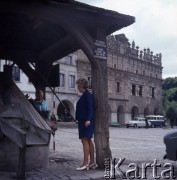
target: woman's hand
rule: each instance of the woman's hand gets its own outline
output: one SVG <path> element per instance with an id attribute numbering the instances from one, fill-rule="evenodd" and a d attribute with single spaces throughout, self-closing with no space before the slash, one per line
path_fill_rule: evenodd
<path id="1" fill-rule="evenodd" d="M 90 126 L 90 121 L 88 120 L 87 119 L 85 123 L 85 127 L 86 127 Z"/>

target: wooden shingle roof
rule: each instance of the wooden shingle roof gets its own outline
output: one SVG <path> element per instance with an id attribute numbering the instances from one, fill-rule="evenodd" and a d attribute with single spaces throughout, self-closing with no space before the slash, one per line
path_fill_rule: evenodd
<path id="1" fill-rule="evenodd" d="M 51 57 L 52 61 L 59 59 L 81 48 L 77 41 L 77 38 L 70 34 L 73 28 L 75 28 L 75 24 L 87 31 L 93 39 L 96 38 L 99 29 L 104 31 L 106 35 L 108 35 L 135 22 L 135 18 L 131 16 L 122 14 L 109 10 L 92 6 L 72 0 L 6 0 L 2 0 L 0 3 L 0 53 L 0 59 L 7 59 L 16 61 L 16 59 L 26 59 L 27 61 L 36 62 L 39 58 L 44 57 L 51 52 Z M 56 53 L 52 52 L 60 51 Z"/>

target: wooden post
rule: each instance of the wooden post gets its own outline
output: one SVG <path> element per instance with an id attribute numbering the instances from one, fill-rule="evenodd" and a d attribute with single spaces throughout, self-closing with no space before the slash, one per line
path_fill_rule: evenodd
<path id="1" fill-rule="evenodd" d="M 92 65 L 92 87 L 93 93 L 95 100 L 96 111 L 95 112 L 95 133 L 94 140 L 95 138 L 96 156 L 96 160 L 98 164 L 99 168 L 105 168 L 104 166 L 105 158 L 110 158 L 112 157 L 109 143 L 109 131 L 108 114 L 109 116 L 108 107 L 108 92 L 107 71 L 107 59 L 106 50 L 107 52 L 106 44 L 106 40 L 95 40 L 94 55 L 96 64 L 98 65 L 96 67 Z"/>
<path id="2" fill-rule="evenodd" d="M 19 149 L 19 159 L 18 164 L 17 175 L 17 179 L 20 180 L 24 180 L 25 178 L 25 164 L 26 160 L 25 162 L 26 156 L 25 158 L 26 151 L 26 147 L 21 148 L 20 146 Z"/>

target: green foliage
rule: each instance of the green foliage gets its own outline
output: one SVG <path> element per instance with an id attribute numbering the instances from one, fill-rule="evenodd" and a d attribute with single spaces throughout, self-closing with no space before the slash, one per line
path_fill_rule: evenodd
<path id="1" fill-rule="evenodd" d="M 164 113 L 168 119 L 176 119 L 177 117 L 177 77 L 173 78 L 166 78 L 163 82 L 162 86 L 163 92 L 163 103 Z"/>
<path id="2" fill-rule="evenodd" d="M 169 77 L 170 78 L 166 78 L 163 82 L 162 86 L 163 90 L 166 90 L 177 87 L 177 77 L 173 78 Z"/>
<path id="3" fill-rule="evenodd" d="M 177 87 L 166 90 L 163 91 L 163 97 L 167 98 L 169 102 L 176 101 L 177 101 L 177 88 L 175 88 Z"/>
<path id="4" fill-rule="evenodd" d="M 177 103 L 173 101 L 167 109 L 166 111 L 166 115 L 167 119 L 174 120 L 177 118 Z"/>

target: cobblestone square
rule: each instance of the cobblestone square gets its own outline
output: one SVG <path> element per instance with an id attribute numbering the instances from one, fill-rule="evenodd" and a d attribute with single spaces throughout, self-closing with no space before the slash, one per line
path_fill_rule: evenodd
<path id="1" fill-rule="evenodd" d="M 176 131 L 176 128 L 172 129 L 168 128 L 151 128 L 147 129 L 143 128 L 124 128 L 110 127 L 110 145 L 112 153 L 112 159 L 116 158 L 116 163 L 119 158 L 126 158 L 120 167 L 121 170 L 125 172 L 129 169 L 128 166 L 131 162 L 137 164 L 140 168 L 140 175 L 141 173 L 141 167 L 143 163 L 153 163 L 156 158 L 157 163 L 162 165 L 162 167 L 158 168 L 157 175 L 161 175 L 163 169 L 163 165 L 167 162 L 173 164 L 175 171 L 175 175 L 177 167 L 176 163 L 168 160 L 164 160 L 163 157 L 165 153 L 165 146 L 163 142 L 163 138 L 165 134 L 171 131 Z M 89 179 L 104 179 L 105 174 L 105 170 L 101 170 L 77 171 L 74 169 L 82 163 L 83 154 L 82 149 L 82 145 L 78 137 L 78 132 L 76 126 L 72 127 L 61 127 L 56 131 L 55 140 L 55 150 L 53 150 L 53 137 L 51 138 L 50 147 L 50 152 L 49 167 L 46 169 L 33 170 L 35 171 L 26 174 L 26 180 L 43 180 L 76 179 L 80 179 L 84 180 Z M 15 179 L 15 173 L 0 173 L 0 180 L 10 180 Z M 147 170 L 147 179 L 154 179 L 152 171 L 152 167 Z M 116 179 L 122 179 L 115 171 Z"/>

